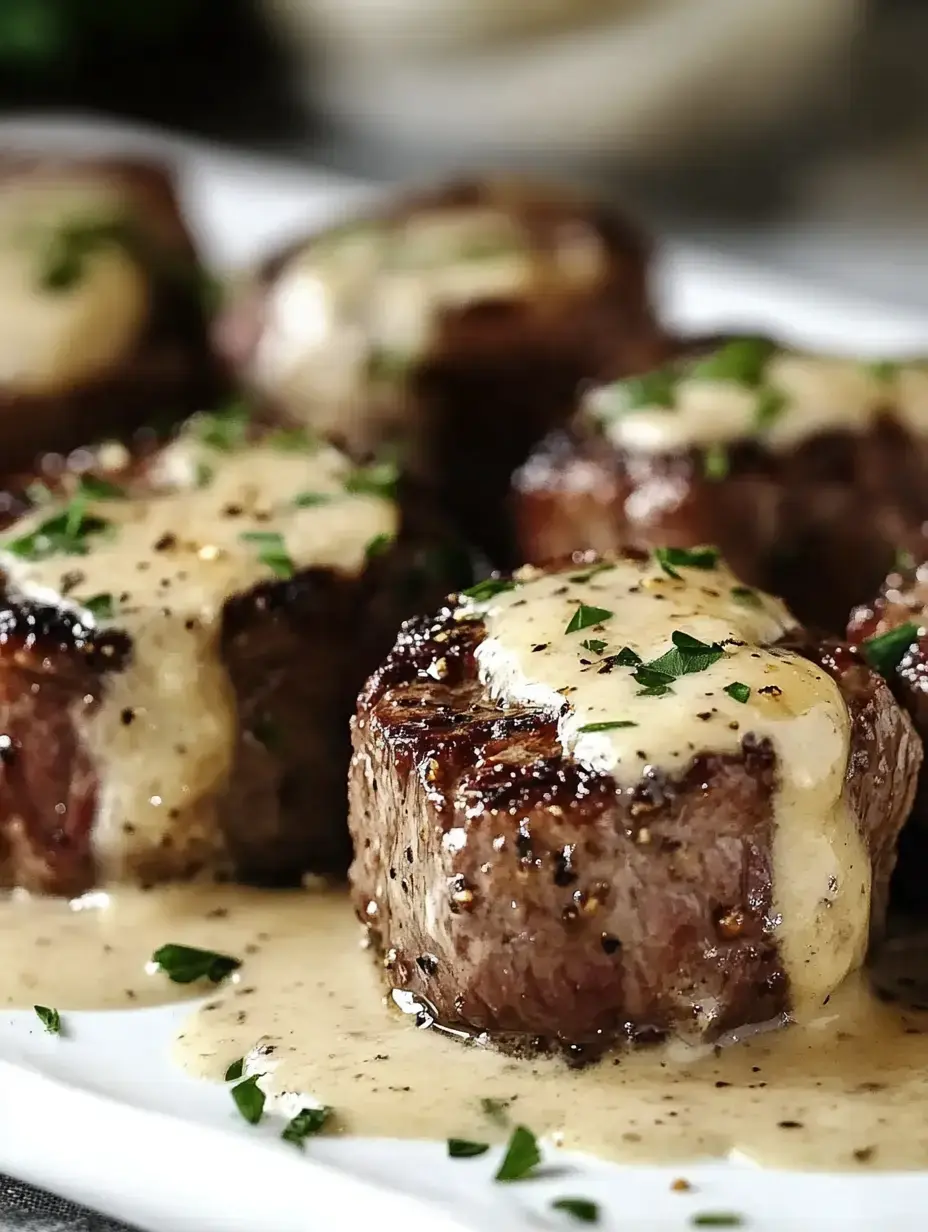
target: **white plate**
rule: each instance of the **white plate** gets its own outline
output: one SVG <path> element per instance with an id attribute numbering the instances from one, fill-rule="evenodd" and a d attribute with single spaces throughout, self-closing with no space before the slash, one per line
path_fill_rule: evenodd
<path id="1" fill-rule="evenodd" d="M 31 1013 L 0 1013 L 0 1168 L 156 1232 L 325 1232 L 334 1228 L 365 1232 L 428 1228 L 429 1232 L 525 1232 L 565 1227 L 547 1211 L 552 1197 L 569 1192 L 600 1199 L 606 1214 L 604 1232 L 681 1232 L 697 1210 L 737 1210 L 753 1232 L 827 1228 L 923 1232 L 928 1201 L 928 1174 L 833 1176 L 762 1171 L 739 1159 L 674 1169 L 612 1166 L 587 1158 L 558 1156 L 558 1174 L 525 1185 L 493 1186 L 493 1161 L 448 1162 L 441 1144 L 362 1140 L 315 1140 L 303 1155 L 276 1139 L 280 1128 L 271 1122 L 251 1129 L 236 1115 L 225 1089 L 191 1080 L 171 1067 L 166 1054 L 174 1023 L 190 1006 L 126 1013 L 68 1014 L 68 1038 L 48 1037 Z M 153 134 L 79 120 L 0 123 L 0 144 L 88 150 L 153 149 L 176 160 L 186 203 L 209 258 L 224 266 L 239 264 L 365 196 L 369 189 L 316 172 L 282 166 Z M 669 318 L 697 329 L 735 327 L 777 330 L 793 340 L 875 355 L 928 349 L 928 318 L 896 311 L 884 304 L 850 301 L 730 261 L 716 253 L 674 247 L 661 258 L 661 294 Z M 682 1173 L 695 1187 L 689 1194 L 672 1193 L 669 1182 Z"/>

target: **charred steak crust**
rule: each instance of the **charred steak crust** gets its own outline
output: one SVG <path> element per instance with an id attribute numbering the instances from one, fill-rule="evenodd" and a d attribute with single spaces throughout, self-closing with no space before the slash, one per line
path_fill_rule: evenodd
<path id="1" fill-rule="evenodd" d="M 648 765 L 634 789 L 623 793 L 609 774 L 595 772 L 564 754 L 553 714 L 530 706 L 499 707 L 477 679 L 474 651 L 484 636 L 480 620 L 462 620 L 451 606 L 436 617 L 407 622 L 391 654 L 361 695 L 353 727 L 349 820 L 356 852 L 351 874 L 355 907 L 383 963 L 387 983 L 425 998 L 442 1023 L 496 1036 L 506 1047 L 564 1047 L 577 1057 L 593 1056 L 618 1038 L 651 1038 L 672 1031 L 713 1034 L 787 1013 L 790 986 L 768 926 L 772 900 L 772 798 L 778 775 L 775 750 L 746 731 L 738 755 L 695 754 L 682 773 L 670 776 Z M 881 679 L 844 645 L 792 646 L 833 676 L 851 714 L 851 744 L 847 788 L 873 868 L 873 925 L 879 929 L 898 830 L 910 804 L 921 745 Z M 712 1022 L 702 1021 L 700 1006 L 716 1009 Z"/>
<path id="2" fill-rule="evenodd" d="M 748 434 L 715 446 L 631 449 L 614 442 L 604 421 L 582 408 L 568 426 L 551 433 L 514 477 L 512 511 L 520 554 L 538 564 L 576 550 L 609 551 L 625 544 L 690 546 L 717 543 L 733 568 L 748 583 L 782 596 L 804 623 L 842 636 L 850 608 L 872 597 L 890 569 L 897 549 L 919 543 L 928 508 L 928 451 L 925 443 L 895 416 L 892 391 L 887 391 L 884 413 L 876 414 L 864 429 L 850 419 L 847 431 L 828 425 L 775 450 Z M 841 409 L 841 385 L 834 394 Z"/>
<path id="3" fill-rule="evenodd" d="M 234 878 L 258 884 L 295 884 L 305 872 L 341 872 L 351 855 L 345 819 L 345 776 L 350 752 L 349 721 L 360 684 L 387 651 L 405 614 L 446 591 L 450 573 L 441 552 L 401 528 L 396 539 L 379 543 L 362 569 L 332 565 L 298 568 L 291 579 L 261 578 L 227 597 L 216 622 L 216 651 L 198 650 L 193 661 L 171 628 L 171 608 L 184 601 L 178 591 L 197 570 L 197 556 L 182 540 L 196 533 L 207 544 L 217 529 L 209 524 L 162 535 L 138 561 L 129 556 L 111 580 L 114 615 L 102 625 L 81 607 L 93 586 L 86 569 L 94 554 L 60 558 L 62 605 L 35 601 L 7 581 L 0 598 L 0 885 L 63 895 L 77 895 L 107 880 L 101 862 L 101 809 L 112 788 L 113 765 L 88 743 L 89 726 L 107 706 L 118 730 L 141 743 L 131 751 L 154 763 L 177 720 L 170 765 L 178 771 L 172 799 L 154 774 L 152 790 L 164 794 L 161 818 L 123 814 L 121 834 L 106 836 L 107 849 L 126 849 L 116 879 L 145 884 L 200 876 Z M 201 700 L 195 675 L 212 674 L 206 654 L 216 654 L 223 685 L 211 697 L 210 725 L 224 708 L 232 713 L 229 772 L 204 790 L 203 745 L 198 725 L 187 721 Z M 177 713 L 148 713 L 146 700 L 121 683 L 147 664 L 170 675 L 182 672 Z M 125 458 L 122 469 L 80 471 L 123 484 L 126 501 L 150 495 L 149 483 L 170 450 Z M 146 617 L 135 594 L 140 580 L 155 571 L 162 576 L 157 607 Z M 64 472 L 51 494 L 64 499 L 76 476 Z M 235 454 L 215 454 L 214 467 L 234 464 Z M 197 614 L 184 621 L 191 638 L 199 637 Z M 250 448 L 262 446 L 270 430 L 258 427 Z M 246 511 L 229 506 L 223 511 L 238 522 Z M 117 505 L 112 498 L 94 508 L 109 514 Z"/>
<path id="4" fill-rule="evenodd" d="M 662 361 L 671 350 L 653 315 L 647 281 L 650 244 L 629 222 L 606 208 L 530 184 L 462 182 L 404 199 L 387 209 L 289 247 L 265 263 L 253 285 L 234 298 L 217 320 L 215 338 L 232 371 L 259 394 L 326 431 L 356 455 L 369 455 L 388 442 L 404 447 L 406 471 L 436 492 L 457 528 L 494 556 L 512 556 L 509 531 L 501 516 L 511 473 L 546 431 L 570 415 L 580 382 L 638 372 Z M 360 228 L 383 235 L 383 251 L 371 260 L 362 294 L 340 311 L 333 289 L 329 349 L 314 362 L 308 341 L 305 362 L 332 366 L 347 349 L 338 339 L 346 329 L 363 336 L 360 356 L 357 341 L 342 362 L 356 365 L 350 396 L 337 399 L 334 415 L 324 393 L 301 396 L 262 358 L 275 325 L 275 294 L 299 261 L 357 234 Z M 371 304 L 386 293 L 392 251 L 415 242 L 415 227 L 469 219 L 505 222 L 499 258 L 523 257 L 529 268 L 480 286 L 422 291 L 423 329 L 412 353 L 400 355 L 382 338 Z M 458 268 L 468 255 L 453 246 L 468 242 L 451 234 L 445 255 L 411 253 L 402 257 L 407 270 L 420 279 Z M 567 278 L 559 253 L 575 251 L 578 265 Z M 410 309 L 397 306 L 385 314 L 390 321 Z M 478 228 L 476 246 L 489 242 Z M 291 358 L 295 339 L 289 336 L 287 354 Z"/>
<path id="5" fill-rule="evenodd" d="M 136 325 L 105 363 L 77 378 L 57 380 L 21 352 L 16 357 L 17 378 L 0 382 L 0 414 L 4 422 L 4 472 L 32 465 L 34 458 L 43 451 L 65 451 L 109 434 L 126 434 L 155 418 L 177 420 L 214 400 L 222 385 L 209 343 L 205 275 L 181 212 L 170 170 L 160 164 L 128 159 L 71 160 L 64 158 L 7 156 L 0 157 L 0 213 L 24 191 L 40 200 L 58 195 L 64 203 L 53 207 L 46 238 L 33 240 L 34 288 L 9 292 L 10 311 L 17 312 L 17 294 L 33 293 L 58 311 L 69 296 L 79 294 L 86 269 L 107 247 L 130 257 L 143 280 L 146 305 Z M 77 335 L 63 344 L 76 353 L 89 339 Z M 79 201 L 72 216 L 66 203 L 74 193 Z M 44 277 L 61 280 L 59 285 L 43 285 Z M 104 194 L 98 207 L 93 204 L 93 193 Z M 110 288 L 114 313 L 120 306 Z"/>

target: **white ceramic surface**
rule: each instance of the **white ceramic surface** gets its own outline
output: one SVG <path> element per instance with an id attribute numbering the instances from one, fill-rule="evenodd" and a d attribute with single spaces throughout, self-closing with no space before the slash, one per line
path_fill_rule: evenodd
<path id="1" fill-rule="evenodd" d="M 528 1184 L 493 1186 L 493 1158 L 449 1162 L 440 1143 L 319 1139 L 302 1154 L 277 1139 L 280 1126 L 271 1118 L 253 1129 L 239 1119 L 224 1088 L 190 1080 L 170 1067 L 166 1053 L 173 1026 L 187 1006 L 130 1013 L 67 1014 L 67 1037 L 48 1037 L 32 1013 L 0 1013 L 0 1168 L 156 1232 L 400 1232 L 535 1232 L 568 1227 L 549 1212 L 550 1199 L 566 1192 L 597 1198 L 604 1208 L 603 1232 L 683 1232 L 696 1211 L 738 1211 L 751 1232 L 825 1228 L 853 1232 L 922 1232 L 928 1197 L 928 1174 L 841 1176 L 764 1172 L 739 1159 L 679 1168 L 622 1168 L 579 1157 L 557 1156 L 553 1173 Z M 239 264 L 365 194 L 363 186 L 195 145 L 79 120 L 0 125 L 0 145 L 35 144 L 74 149 L 154 149 L 176 159 L 187 204 L 209 256 L 221 265 Z M 928 349 L 928 317 L 896 312 L 883 304 L 849 301 L 766 275 L 708 252 L 674 248 L 661 259 L 662 294 L 670 317 L 699 330 L 727 326 L 779 329 L 793 339 L 876 355 Z M 686 1195 L 671 1191 L 670 1182 L 682 1174 L 695 1186 Z"/>

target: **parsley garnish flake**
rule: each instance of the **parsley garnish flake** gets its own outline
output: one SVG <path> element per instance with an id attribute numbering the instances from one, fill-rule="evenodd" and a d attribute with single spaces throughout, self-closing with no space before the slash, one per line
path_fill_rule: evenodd
<path id="1" fill-rule="evenodd" d="M 746 606 L 757 607 L 761 607 L 761 599 L 757 592 L 751 587 L 741 585 L 731 588 L 730 592 L 733 599 L 737 602 Z"/>
<path id="2" fill-rule="evenodd" d="M 731 1212 L 705 1212 L 696 1214 L 691 1218 L 691 1225 L 698 1227 L 712 1227 L 725 1228 L 740 1227 L 744 1225 L 744 1220 L 741 1215 Z"/>
<path id="3" fill-rule="evenodd" d="M 557 1199 L 552 1202 L 552 1209 L 560 1211 L 570 1215 L 578 1222 L 589 1224 L 594 1224 L 599 1221 L 600 1211 L 598 1204 L 591 1200 L 581 1198 L 565 1197 Z"/>
<path id="4" fill-rule="evenodd" d="M 243 1075 L 244 1058 L 240 1058 L 230 1063 L 225 1072 L 224 1079 L 227 1082 L 239 1080 Z"/>
<path id="5" fill-rule="evenodd" d="M 486 602 L 499 594 L 516 588 L 516 584 L 512 579 L 494 578 L 490 577 L 461 592 L 463 596 L 478 602 Z"/>
<path id="6" fill-rule="evenodd" d="M 615 720 L 613 721 L 603 721 L 590 723 L 582 726 L 577 729 L 578 733 L 591 733 L 604 732 L 618 729 L 635 727 L 638 725 L 636 722 L 624 720 Z"/>
<path id="7" fill-rule="evenodd" d="M 742 682 L 733 682 L 724 688 L 724 692 L 738 702 L 743 704 L 747 702 L 750 696 L 751 691 L 750 687 Z"/>
<path id="8" fill-rule="evenodd" d="M 589 639 L 581 641 L 581 646 L 585 649 L 595 654 L 601 655 L 605 649 L 607 644 L 606 641 L 598 639 Z"/>
<path id="9" fill-rule="evenodd" d="M 112 618 L 115 610 L 112 593 L 100 593 L 80 601 L 82 606 L 87 610 L 95 620 L 103 620 Z"/>
<path id="10" fill-rule="evenodd" d="M 235 401 L 213 412 L 202 413 L 195 422 L 198 437 L 205 444 L 214 449 L 224 452 L 230 452 L 243 446 L 246 442 L 252 414 L 250 407 L 244 401 Z"/>
<path id="11" fill-rule="evenodd" d="M 392 500 L 395 496 L 399 473 L 396 463 L 389 460 L 383 460 L 355 470 L 345 479 L 345 488 L 349 493 L 375 496 L 384 499 Z"/>
<path id="12" fill-rule="evenodd" d="M 919 639 L 919 627 L 912 622 L 906 622 L 901 625 L 865 640 L 862 647 L 864 656 L 873 668 L 885 677 L 889 677 L 897 668 L 911 646 Z"/>
<path id="13" fill-rule="evenodd" d="M 489 1150 L 489 1145 L 464 1139 L 448 1138 L 447 1143 L 448 1156 L 452 1158 L 471 1158 L 481 1156 Z"/>
<path id="14" fill-rule="evenodd" d="M 587 605 L 581 602 L 573 614 L 565 630 L 565 635 L 577 632 L 592 626 L 598 625 L 612 618 L 615 614 L 610 610 L 591 605 Z"/>
<path id="15" fill-rule="evenodd" d="M 696 362 L 692 367 L 689 375 L 698 380 L 728 381 L 752 388 L 760 386 L 768 363 L 778 348 L 771 342 L 761 338 L 742 338 L 731 340 L 712 354 Z"/>
<path id="16" fill-rule="evenodd" d="M 665 573 L 671 577 L 681 581 L 680 574 L 675 570 L 679 567 L 688 567 L 706 570 L 714 569 L 720 559 L 720 553 L 717 547 L 705 545 L 693 548 L 663 547 L 656 548 L 654 552 L 655 558 Z"/>
<path id="17" fill-rule="evenodd" d="M 332 1108 L 325 1106 L 314 1108 L 303 1108 L 295 1116 L 291 1118 L 281 1134 L 282 1139 L 302 1147 L 306 1138 L 320 1132 L 332 1114 Z"/>
<path id="18" fill-rule="evenodd" d="M 286 580 L 292 579 L 295 573 L 294 563 L 287 550 L 283 536 L 279 532 L 259 531 L 248 531 L 240 533 L 240 541 L 253 544 L 258 548 L 258 560 L 272 570 L 277 577 Z"/>
<path id="19" fill-rule="evenodd" d="M 705 478 L 710 481 L 717 482 L 723 480 L 728 476 L 730 469 L 730 458 L 728 450 L 722 445 L 717 444 L 707 447 L 703 457 L 703 473 Z"/>
<path id="20" fill-rule="evenodd" d="M 203 977 L 216 985 L 241 966 L 241 960 L 212 951 L 170 943 L 159 948 L 152 956 L 152 960 L 174 983 L 189 984 Z"/>
<path id="21" fill-rule="evenodd" d="M 506 1149 L 505 1155 L 495 1176 L 496 1181 L 506 1182 L 515 1181 L 528 1178 L 541 1161 L 541 1154 L 535 1135 L 524 1126 L 517 1126 L 513 1131 Z"/>
<path id="22" fill-rule="evenodd" d="M 252 1075 L 239 1083 L 231 1089 L 232 1097 L 242 1117 L 250 1124 L 255 1125 L 259 1123 L 263 1115 L 266 1098 L 265 1094 L 257 1084 L 259 1078 L 264 1075 Z"/>
<path id="23" fill-rule="evenodd" d="M 60 1015 L 57 1009 L 39 1005 L 35 1005 L 34 1010 L 45 1029 L 47 1033 L 57 1035 L 61 1034 L 62 1029 Z"/>
<path id="24" fill-rule="evenodd" d="M 86 540 L 92 535 L 98 535 L 110 531 L 112 524 L 104 519 L 86 512 L 86 498 L 77 495 L 63 511 L 45 520 L 33 531 L 3 544 L 6 551 L 22 559 L 33 561 L 40 561 L 57 554 L 74 555 L 86 555 L 89 550 Z"/>

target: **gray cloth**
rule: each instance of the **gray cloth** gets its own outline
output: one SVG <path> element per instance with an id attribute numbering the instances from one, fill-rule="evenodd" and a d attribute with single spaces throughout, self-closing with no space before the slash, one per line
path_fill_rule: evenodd
<path id="1" fill-rule="evenodd" d="M 0 1174 L 0 1232 L 138 1232 L 129 1227 L 82 1207 L 4 1175 Z"/>

